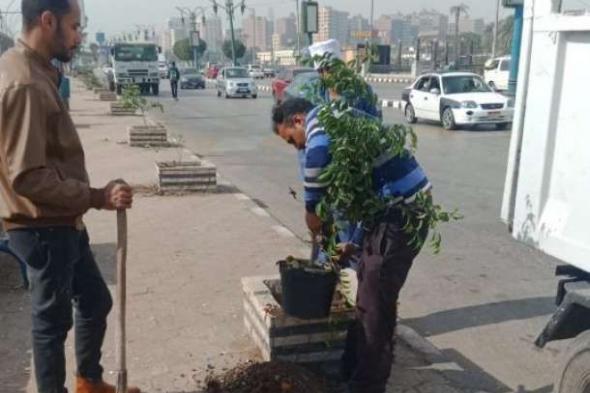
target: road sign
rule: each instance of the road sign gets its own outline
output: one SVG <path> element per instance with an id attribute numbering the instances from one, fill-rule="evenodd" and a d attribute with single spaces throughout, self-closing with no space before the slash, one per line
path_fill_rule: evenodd
<path id="1" fill-rule="evenodd" d="M 317 34 L 319 31 L 319 6 L 317 2 L 309 1 L 302 3 L 303 13 L 303 32 L 307 34 Z"/>

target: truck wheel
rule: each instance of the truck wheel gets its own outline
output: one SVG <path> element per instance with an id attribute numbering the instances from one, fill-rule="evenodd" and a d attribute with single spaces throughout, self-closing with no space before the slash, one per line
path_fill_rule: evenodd
<path id="1" fill-rule="evenodd" d="M 153 84 L 152 87 L 152 91 L 154 96 L 158 96 L 159 94 L 159 85 L 157 84 Z"/>
<path id="2" fill-rule="evenodd" d="M 122 85 L 116 85 L 116 93 L 117 95 L 121 95 L 122 93 Z"/>
<path id="3" fill-rule="evenodd" d="M 590 331 L 585 331 L 576 337 L 563 357 L 561 370 L 556 383 L 555 388 L 555 393 L 590 393 Z"/>
<path id="4" fill-rule="evenodd" d="M 221 91 L 218 90 L 217 93 L 217 97 L 221 97 L 222 95 Z"/>

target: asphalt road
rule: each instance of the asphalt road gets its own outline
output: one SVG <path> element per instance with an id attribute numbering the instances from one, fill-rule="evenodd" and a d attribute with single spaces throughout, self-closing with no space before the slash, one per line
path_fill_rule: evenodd
<path id="1" fill-rule="evenodd" d="M 446 132 L 436 123 L 420 123 L 414 126 L 419 138 L 418 157 L 433 182 L 436 201 L 450 209 L 458 208 L 465 217 L 461 222 L 448 225 L 443 229 L 443 252 L 436 256 L 426 248 L 417 260 L 401 298 L 401 315 L 405 322 L 431 340 L 453 363 L 441 366 L 451 379 L 458 374 L 457 369 L 466 370 L 470 378 L 466 387 L 491 392 L 550 393 L 564 343 L 554 343 L 541 351 L 534 349 L 533 342 L 554 310 L 553 299 L 557 282 L 553 275 L 556 261 L 512 240 L 503 224 L 499 220 L 510 132 L 482 129 Z M 166 109 L 165 113 L 157 116 L 166 121 L 171 132 L 183 135 L 187 146 L 215 163 L 222 176 L 269 210 L 272 215 L 299 236 L 306 239 L 302 202 L 290 197 L 289 188 L 301 192 L 295 152 L 270 131 L 270 111 L 272 99 L 269 93 L 264 93 L 257 99 L 217 99 L 213 90 L 182 91 L 178 103 L 171 99 L 167 88 L 163 88 L 162 101 Z M 397 99 L 403 85 L 377 86 L 376 91 L 382 98 Z M 384 113 L 386 122 L 401 122 L 401 114 L 389 107 Z"/>

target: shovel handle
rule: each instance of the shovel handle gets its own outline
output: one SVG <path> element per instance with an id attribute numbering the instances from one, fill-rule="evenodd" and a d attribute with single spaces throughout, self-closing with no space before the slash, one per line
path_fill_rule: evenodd
<path id="1" fill-rule="evenodd" d="M 117 307 L 116 344 L 116 352 L 118 372 L 116 393 L 127 393 L 127 376 L 126 353 L 126 272 L 127 250 L 127 217 L 126 210 L 118 210 L 117 215 Z"/>

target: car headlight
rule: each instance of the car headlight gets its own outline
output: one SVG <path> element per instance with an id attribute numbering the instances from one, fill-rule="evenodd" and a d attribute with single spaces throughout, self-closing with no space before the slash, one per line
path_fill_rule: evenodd
<path id="1" fill-rule="evenodd" d="M 184 77 L 182 77 L 181 80 L 181 82 L 186 82 L 184 83 L 188 82 L 188 79 Z"/>
<path id="2" fill-rule="evenodd" d="M 463 108 L 472 109 L 478 108 L 478 104 L 474 101 L 465 101 L 461 103 L 461 107 Z"/>
<path id="3" fill-rule="evenodd" d="M 509 98 L 507 101 L 507 107 L 510 108 L 514 108 L 515 104 L 515 99 L 513 98 Z"/>
<path id="4" fill-rule="evenodd" d="M 228 82 L 228 86 L 229 88 L 233 88 L 234 86 L 234 82 Z"/>

